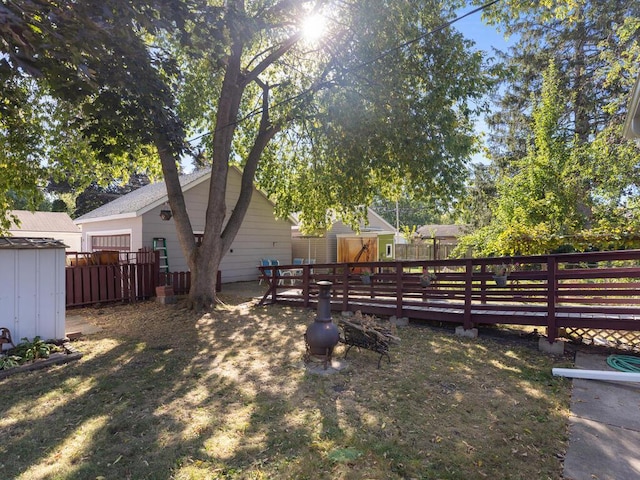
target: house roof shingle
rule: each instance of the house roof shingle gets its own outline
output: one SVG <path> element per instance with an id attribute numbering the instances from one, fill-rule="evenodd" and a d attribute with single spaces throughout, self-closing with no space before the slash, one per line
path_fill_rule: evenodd
<path id="1" fill-rule="evenodd" d="M 131 192 L 77 218 L 74 222 L 79 223 L 88 220 L 118 215 L 134 214 L 137 215 L 141 214 L 148 210 L 150 206 L 155 206 L 155 204 L 166 200 L 167 194 L 165 182 L 161 181 L 144 186 Z M 188 189 L 190 184 L 192 184 L 206 176 L 210 175 L 210 169 L 204 169 L 189 174 L 183 175 L 179 178 L 183 191 Z"/>
<path id="2" fill-rule="evenodd" d="M 443 225 L 433 224 L 431 225 L 424 225 L 417 229 L 417 233 L 420 237 L 425 238 L 451 238 L 458 237 L 464 234 L 465 225 Z"/>
<path id="3" fill-rule="evenodd" d="M 36 249 L 57 248 L 64 248 L 67 246 L 60 240 L 56 240 L 49 238 L 36 238 L 14 237 L 0 237 L 0 249 L 31 249 L 38 248 Z"/>

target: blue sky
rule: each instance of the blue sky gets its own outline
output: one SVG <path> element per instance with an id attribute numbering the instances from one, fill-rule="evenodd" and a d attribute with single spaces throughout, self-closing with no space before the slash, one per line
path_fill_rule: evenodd
<path id="1" fill-rule="evenodd" d="M 500 50 L 505 51 L 514 43 L 513 39 L 506 40 L 503 34 L 497 31 L 495 27 L 483 23 L 481 19 L 481 12 L 477 12 L 454 23 L 453 27 L 459 31 L 467 38 L 474 41 L 476 44 L 475 49 L 486 51 L 489 56 L 493 56 L 493 48 Z M 483 119 L 478 119 L 476 123 L 476 132 L 482 132 L 486 131 L 486 125 Z M 487 162 L 483 154 L 478 154 L 473 157 L 473 162 Z M 463 15 L 476 7 L 459 10 L 458 16 Z"/>
<path id="2" fill-rule="evenodd" d="M 504 50 L 513 42 L 505 40 L 503 34 L 498 32 L 495 27 L 484 24 L 481 19 L 482 12 L 477 12 L 454 23 L 452 26 L 462 33 L 468 38 L 476 42 L 477 48 L 491 53 L 493 47 Z M 463 15 L 474 8 L 469 8 L 458 11 L 458 16 Z"/>

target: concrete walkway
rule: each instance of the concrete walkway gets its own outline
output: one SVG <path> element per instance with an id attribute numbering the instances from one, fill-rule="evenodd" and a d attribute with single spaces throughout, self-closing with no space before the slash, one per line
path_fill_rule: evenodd
<path id="1" fill-rule="evenodd" d="M 71 313 L 68 310 L 65 320 L 65 335 L 69 337 L 76 337 L 79 335 L 87 335 L 99 332 L 102 328 L 93 324 L 86 320 L 82 315 Z"/>
<path id="2" fill-rule="evenodd" d="M 640 479 L 640 384 L 634 383 L 578 379 L 573 379 L 568 449 L 564 463 L 564 480 L 627 480 Z M 578 350 L 575 363 L 577 369 L 616 371 L 606 364 L 607 355 L 585 353 Z"/>

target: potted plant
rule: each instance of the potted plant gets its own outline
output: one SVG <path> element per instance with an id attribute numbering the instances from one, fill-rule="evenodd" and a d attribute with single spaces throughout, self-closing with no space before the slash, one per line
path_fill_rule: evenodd
<path id="1" fill-rule="evenodd" d="M 360 277 L 363 284 L 367 285 L 371 284 L 371 280 L 372 272 L 368 270 L 362 270 L 360 274 Z"/>
<path id="2" fill-rule="evenodd" d="M 507 264 L 501 264 L 496 266 L 495 265 L 493 279 L 498 287 L 505 287 L 507 283 L 508 274 L 511 270 L 511 266 Z"/>
<path id="3" fill-rule="evenodd" d="M 435 274 L 428 271 L 426 267 L 423 267 L 422 273 L 420 276 L 420 284 L 422 287 L 426 287 L 430 286 L 431 282 L 436 279 L 436 275 Z"/>

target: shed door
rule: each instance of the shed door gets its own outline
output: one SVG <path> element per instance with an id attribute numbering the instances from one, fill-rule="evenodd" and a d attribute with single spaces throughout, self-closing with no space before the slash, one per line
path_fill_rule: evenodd
<path id="1" fill-rule="evenodd" d="M 369 262 L 378 260 L 377 243 L 376 238 L 348 237 L 338 238 L 339 245 L 338 250 L 339 254 L 338 263 L 349 262 Z"/>

